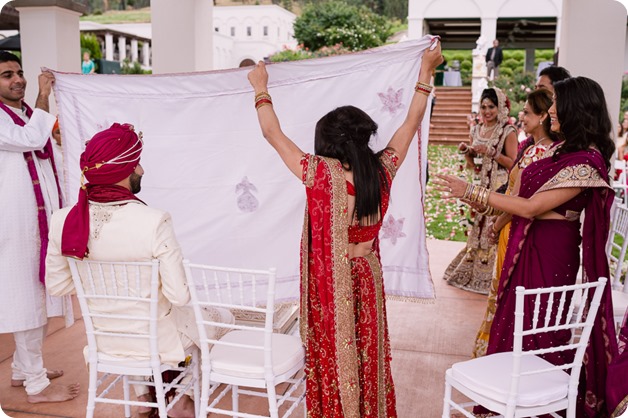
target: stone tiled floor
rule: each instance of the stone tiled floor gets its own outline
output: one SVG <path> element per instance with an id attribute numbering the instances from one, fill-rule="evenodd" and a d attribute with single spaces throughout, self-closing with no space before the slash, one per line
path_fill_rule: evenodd
<path id="1" fill-rule="evenodd" d="M 388 301 L 387 308 L 393 357 L 392 366 L 397 396 L 397 409 L 400 418 L 436 418 L 441 416 L 444 385 L 444 372 L 452 363 L 469 358 L 474 337 L 482 318 L 485 307 L 486 297 L 447 286 L 442 280 L 443 273 L 448 263 L 462 247 L 464 243 L 428 240 L 430 267 L 435 285 L 437 298 L 433 304 L 416 304 L 404 302 Z M 9 417 L 22 418 L 77 418 L 84 417 L 87 397 L 87 372 L 83 359 L 82 350 L 86 343 L 82 320 L 69 328 L 63 328 L 60 320 L 54 319 L 49 326 L 49 333 L 44 348 L 46 366 L 52 369 L 64 369 L 65 375 L 57 381 L 66 383 L 79 382 L 82 388 L 81 395 L 72 401 L 55 404 L 29 404 L 23 389 L 10 387 L 10 368 L 13 343 L 10 335 L 0 333 L 0 406 Z M 123 417 L 122 407 L 99 406 L 96 411 L 97 418 Z M 261 411 L 265 405 L 263 401 L 254 401 L 252 406 Z M 294 416 L 303 416 L 299 412 Z"/>

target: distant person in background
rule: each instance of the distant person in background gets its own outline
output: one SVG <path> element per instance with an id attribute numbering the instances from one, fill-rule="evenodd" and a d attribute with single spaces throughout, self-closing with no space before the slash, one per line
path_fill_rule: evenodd
<path id="1" fill-rule="evenodd" d="M 499 76 L 499 67 L 503 59 L 503 55 L 502 50 L 499 46 L 499 42 L 496 38 L 493 42 L 493 47 L 488 49 L 486 56 L 487 72 L 487 77 L 492 79 Z M 493 73 L 492 78 L 491 75 L 492 71 Z"/>
<path id="2" fill-rule="evenodd" d="M 484 90 L 481 96 L 480 107 L 483 122 L 470 129 L 471 145 L 461 142 L 457 150 L 464 156 L 467 163 L 466 167 L 473 171 L 475 181 L 483 187 L 492 190 L 496 190 L 508 181 L 508 172 L 516 158 L 518 145 L 515 127 L 509 121 L 510 102 L 500 88 L 489 88 Z M 448 266 L 443 276 L 447 283 L 461 289 L 484 294 L 488 294 L 493 275 L 497 244 L 489 240 L 490 228 L 486 214 L 478 211 L 473 217 L 473 224 L 468 236 L 466 247 L 460 251 Z"/>
<path id="3" fill-rule="evenodd" d="M 628 152 L 627 144 L 628 140 L 628 119 L 624 119 L 620 125 L 618 126 L 618 130 L 616 142 L 617 148 L 617 158 L 622 159 L 628 159 L 627 151 Z"/>
<path id="4" fill-rule="evenodd" d="M 82 69 L 82 73 L 85 74 L 90 74 L 95 72 L 95 65 L 93 61 L 91 60 L 89 52 L 84 52 L 83 54 Z"/>
<path id="5" fill-rule="evenodd" d="M 444 60 L 441 64 L 436 67 L 434 74 L 434 86 L 443 86 L 444 84 L 444 72 L 447 68 L 447 61 L 445 58 Z"/>
<path id="6" fill-rule="evenodd" d="M 556 66 L 545 67 L 540 73 L 535 87 L 536 90 L 543 88 L 548 90 L 552 93 L 554 93 L 553 83 L 564 80 L 571 77 L 569 71 L 562 67 Z"/>
<path id="7" fill-rule="evenodd" d="M 518 130 L 518 142 L 520 143 L 526 140 L 528 136 L 524 129 L 523 128 L 523 124 L 524 112 L 523 110 L 518 113 L 518 118 L 516 124 L 515 124 Z"/>
<path id="8" fill-rule="evenodd" d="M 474 111 L 469 115 L 467 117 L 467 123 L 470 129 L 471 128 L 479 123 L 479 120 L 478 113 Z"/>

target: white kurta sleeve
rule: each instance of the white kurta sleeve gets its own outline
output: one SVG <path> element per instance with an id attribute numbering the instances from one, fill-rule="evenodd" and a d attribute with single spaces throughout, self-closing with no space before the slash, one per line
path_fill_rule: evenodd
<path id="1" fill-rule="evenodd" d="M 190 299 L 190 295 L 183 266 L 183 258 L 180 246 L 175 235 L 171 217 L 168 213 L 161 220 L 157 229 L 154 242 L 153 253 L 160 263 L 160 274 L 162 286 L 162 291 L 166 298 L 175 306 L 182 306 L 188 303 Z"/>
<path id="2" fill-rule="evenodd" d="M 52 115 L 40 109 L 36 108 L 33 112 L 32 116 L 26 125 L 22 127 L 17 125 L 7 117 L 0 118 L 0 150 L 16 152 L 24 152 L 38 150 L 43 148 L 51 134 L 56 118 Z"/>
<path id="3" fill-rule="evenodd" d="M 76 293 L 68 261 L 61 253 L 61 242 L 63 223 L 63 218 L 59 223 L 59 217 L 62 213 L 55 212 L 51 218 L 49 236 L 49 240 L 46 258 L 46 267 L 45 282 L 48 293 L 53 296 L 59 296 Z"/>

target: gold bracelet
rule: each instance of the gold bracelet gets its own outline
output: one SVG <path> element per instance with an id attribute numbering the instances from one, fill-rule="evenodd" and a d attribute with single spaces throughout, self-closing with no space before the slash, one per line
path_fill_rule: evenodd
<path id="1" fill-rule="evenodd" d="M 471 201 L 475 203 L 479 203 L 479 195 L 481 191 L 481 189 L 479 186 L 475 186 L 475 184 L 471 195 Z"/>
<path id="2" fill-rule="evenodd" d="M 481 202 L 484 206 L 488 206 L 488 202 L 490 194 L 490 190 L 486 188 L 483 188 L 482 193 L 482 197 Z"/>
<path id="3" fill-rule="evenodd" d="M 471 192 L 473 188 L 473 185 L 470 183 L 468 184 L 462 199 L 464 199 L 468 201 L 470 200 Z"/>
<path id="4" fill-rule="evenodd" d="M 479 211 L 478 214 L 488 216 L 490 216 L 490 212 L 492 209 L 493 208 L 489 206 L 485 206 L 487 207 L 482 211 Z"/>
<path id="5" fill-rule="evenodd" d="M 258 93 L 255 95 L 255 100 L 263 96 L 267 96 L 267 98 L 270 98 L 270 96 L 268 92 L 267 91 L 263 91 Z"/>
<path id="6" fill-rule="evenodd" d="M 420 92 L 424 94 L 429 96 L 433 90 L 433 86 L 430 85 L 425 83 L 419 82 L 418 81 L 415 85 L 415 92 Z"/>

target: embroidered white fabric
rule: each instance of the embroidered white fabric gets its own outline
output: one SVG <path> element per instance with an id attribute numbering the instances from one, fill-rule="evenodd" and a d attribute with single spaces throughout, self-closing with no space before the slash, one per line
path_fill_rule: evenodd
<path id="1" fill-rule="evenodd" d="M 290 172 L 261 134 L 254 107 L 254 95 L 246 77 L 249 69 L 241 68 L 226 71 L 152 76 L 96 75 L 85 77 L 80 75 L 56 72 L 55 92 L 64 139 L 63 145 L 67 195 L 72 202 L 77 199 L 80 175 L 78 161 L 86 139 L 115 122 L 131 123 L 144 134 L 145 144 L 141 162 L 145 172 L 139 197 L 150 205 L 170 212 L 185 256 L 194 262 L 248 268 L 278 267 L 277 301 L 296 300 L 299 292 L 299 248 L 305 200 L 304 186 Z M 270 80 L 269 90 L 285 133 L 306 152 L 313 152 L 314 125 L 319 118 L 335 107 L 352 104 L 364 110 L 379 124 L 379 133 L 371 142 L 376 151 L 384 147 L 405 116 L 419 71 L 421 54 L 429 45 L 429 37 L 362 52 L 334 57 L 268 65 Z M 391 203 L 380 237 L 383 266 L 387 295 L 408 298 L 434 298 L 428 263 L 422 202 L 426 165 L 430 105 L 424 119 L 420 145 L 415 141 L 393 184 Z"/>

